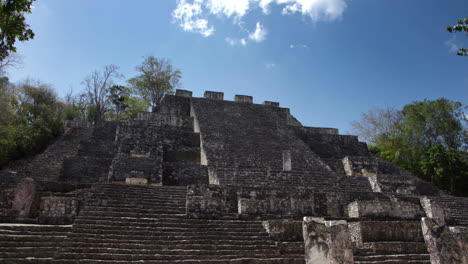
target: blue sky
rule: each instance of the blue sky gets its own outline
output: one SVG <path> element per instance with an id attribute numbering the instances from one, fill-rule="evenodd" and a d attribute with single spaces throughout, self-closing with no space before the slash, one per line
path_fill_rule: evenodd
<path id="1" fill-rule="evenodd" d="M 201 0 L 172 1 L 168 0 L 136 0 L 132 1 L 114 0 L 40 0 L 34 3 L 33 13 L 28 16 L 28 22 L 37 36 L 33 40 L 18 44 L 18 53 L 25 58 L 22 68 L 10 70 L 10 79 L 15 82 L 31 76 L 53 85 L 62 97 L 71 87 L 76 94 L 82 90 L 81 82 L 90 72 L 109 64 L 116 64 L 125 78 L 116 82 L 122 84 L 128 79 L 136 75 L 135 68 L 146 54 L 168 59 L 183 72 L 182 88 L 193 91 L 195 96 L 201 97 L 205 90 L 225 92 L 225 99 L 232 100 L 235 94 L 253 95 L 255 103 L 278 100 L 283 107 L 290 107 L 291 111 L 304 125 L 339 128 L 342 134 L 349 131 L 349 123 L 370 109 L 391 106 L 399 108 L 415 100 L 446 98 L 468 104 L 468 57 L 455 56 L 454 50 L 461 46 L 468 46 L 468 38 L 463 34 L 448 34 L 445 27 L 468 15 L 468 1 L 464 0 Z"/>

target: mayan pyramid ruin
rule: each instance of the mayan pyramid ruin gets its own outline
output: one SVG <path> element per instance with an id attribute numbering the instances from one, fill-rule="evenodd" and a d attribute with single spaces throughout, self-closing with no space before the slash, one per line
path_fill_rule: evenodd
<path id="1" fill-rule="evenodd" d="M 371 154 L 366 145 L 355 136 L 339 134 L 337 129 L 304 126 L 277 102 L 253 103 L 252 96 L 236 95 L 233 101 L 224 100 L 224 93 L 206 91 L 203 98 L 193 97 L 191 91 L 177 90 L 175 94 L 165 96 L 156 113 L 140 113 L 137 120 L 91 124 L 72 122 L 67 124 L 66 132 L 41 153 L 29 159 L 16 161 L 0 172 L 0 264 L 32 263 L 147 263 L 164 264 L 168 263 L 295 264 L 353 264 L 402 263 L 423 264 L 468 263 L 468 198 L 450 196 L 429 183 L 421 180 L 395 165 Z"/>

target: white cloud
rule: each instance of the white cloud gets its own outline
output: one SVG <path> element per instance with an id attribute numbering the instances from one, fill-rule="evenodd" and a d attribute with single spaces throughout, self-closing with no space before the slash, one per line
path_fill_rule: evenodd
<path id="1" fill-rule="evenodd" d="M 259 2 L 259 6 L 262 10 L 264 14 L 268 14 L 270 13 L 269 6 L 274 0 L 258 0 Z"/>
<path id="2" fill-rule="evenodd" d="M 277 4 L 286 4 L 281 13 L 284 15 L 299 13 L 309 16 L 314 22 L 323 21 L 333 21 L 341 18 L 344 12 L 347 7 L 346 0 L 277 0 Z"/>
<path id="3" fill-rule="evenodd" d="M 237 45 L 246 46 L 247 44 L 247 40 L 243 38 L 239 39 L 232 38 L 226 37 L 228 38 L 225 38 L 226 43 L 231 46 L 239 46 Z"/>
<path id="4" fill-rule="evenodd" d="M 191 4 L 187 3 L 186 0 L 180 0 L 178 3 L 177 8 L 173 11 L 172 16 L 175 22 L 179 24 L 181 28 L 185 31 L 191 32 L 198 33 L 206 37 L 211 36 L 214 32 L 214 27 L 208 25 L 208 20 L 202 17 L 203 14 L 202 9 L 202 4 L 203 0 L 196 0 Z"/>
<path id="5" fill-rule="evenodd" d="M 256 42 L 261 42 L 265 40 L 266 38 L 267 32 L 266 30 L 260 22 L 257 22 L 256 24 L 256 28 L 254 32 L 250 34 L 249 33 L 249 38 Z"/>
<path id="6" fill-rule="evenodd" d="M 185 31 L 198 33 L 206 37 L 210 36 L 215 33 L 215 28 L 209 23 L 208 16 L 213 15 L 217 17 L 223 17 L 232 18 L 235 24 L 242 27 L 243 22 L 242 19 L 251 9 L 260 8 L 265 15 L 270 14 L 270 6 L 274 4 L 282 7 L 282 15 L 288 15 L 299 14 L 310 17 L 313 22 L 326 21 L 333 21 L 341 18 L 347 6 L 346 0 L 177 0 L 177 4 L 176 9 L 172 12 L 173 21 L 178 24 Z M 259 23 L 257 23 L 257 30 L 248 37 L 257 42 L 263 41 L 266 36 L 266 30 L 262 36 L 263 27 L 259 28 Z"/>
<path id="7" fill-rule="evenodd" d="M 450 53 L 457 53 L 461 47 L 461 46 L 457 44 L 456 40 L 456 36 L 453 36 L 453 37 L 445 42 L 445 44 L 449 50 Z"/>
<path id="8" fill-rule="evenodd" d="M 227 17 L 235 16 L 236 17 L 242 17 L 246 14 L 249 9 L 249 0 L 207 0 L 205 3 L 206 7 L 209 9 L 210 13 L 217 15 L 223 15 Z"/>

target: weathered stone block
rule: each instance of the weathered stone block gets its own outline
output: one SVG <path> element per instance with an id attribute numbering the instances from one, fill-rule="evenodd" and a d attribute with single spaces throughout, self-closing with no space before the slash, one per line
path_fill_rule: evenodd
<path id="1" fill-rule="evenodd" d="M 204 96 L 204 98 L 218 100 L 223 100 L 224 98 L 224 94 L 225 93 L 221 92 L 205 91 Z"/>
<path id="2" fill-rule="evenodd" d="M 377 174 L 378 170 L 378 164 L 376 160 L 372 157 L 366 156 L 345 156 L 342 161 L 347 176 L 373 176 Z"/>
<path id="3" fill-rule="evenodd" d="M 253 103 L 253 98 L 252 96 L 242 95 L 235 95 L 234 100 L 235 102 L 252 103 Z"/>
<path id="4" fill-rule="evenodd" d="M 380 219 L 384 218 L 407 219 L 419 219 L 425 215 L 424 211 L 422 209 L 418 199 L 404 198 L 399 199 L 390 197 L 380 197 L 375 199 L 369 200 L 361 200 L 355 201 L 351 203 L 347 206 L 348 210 L 348 216 L 354 218 L 375 218 Z"/>
<path id="5" fill-rule="evenodd" d="M 343 220 L 333 221 L 327 221 L 323 218 L 309 217 L 304 217 L 303 222 L 303 233 L 305 244 L 305 258 L 307 264 L 314 264 L 318 263 L 329 264 L 350 264 L 354 263 L 353 258 L 352 244 L 348 230 L 347 222 Z"/>
<path id="6" fill-rule="evenodd" d="M 135 177 L 129 177 L 125 178 L 125 184 L 140 185 L 144 185 L 148 184 L 148 180 L 147 178 Z"/>
<path id="7" fill-rule="evenodd" d="M 266 105 L 278 107 L 280 106 L 280 103 L 279 102 L 265 101 L 264 100 L 263 104 Z"/>
<path id="8" fill-rule="evenodd" d="M 17 217 L 26 218 L 30 216 L 31 210 L 33 206 L 35 199 L 37 199 L 36 194 L 36 189 L 37 187 L 35 181 L 31 178 L 24 178 L 19 184 L 16 189 L 14 199 L 12 204 L 12 208 L 16 213 Z"/>
<path id="9" fill-rule="evenodd" d="M 263 221 L 262 224 L 265 229 L 271 238 L 278 241 L 303 241 L 302 228 L 302 221 L 291 220 L 287 219 L 288 220 L 271 220 Z"/>
<path id="10" fill-rule="evenodd" d="M 176 93 L 175 94 L 176 96 L 187 97 L 192 97 L 192 91 L 184 90 L 180 89 L 176 89 Z"/>
<path id="11" fill-rule="evenodd" d="M 74 220 L 78 213 L 79 207 L 79 202 L 76 197 L 60 196 L 47 196 L 41 198 L 40 208 L 40 212 L 38 222 L 42 224 L 71 224 Z"/>
<path id="12" fill-rule="evenodd" d="M 468 264 L 468 228 L 464 227 L 449 227 L 445 225 L 445 222 L 439 219 L 423 218 L 422 221 L 422 230 L 427 247 L 430 254 L 432 264 Z"/>
<path id="13" fill-rule="evenodd" d="M 419 221 L 362 221 L 360 222 L 350 222 L 349 225 L 350 232 L 354 243 L 359 246 L 367 242 L 392 241 L 420 242 L 424 241 Z"/>

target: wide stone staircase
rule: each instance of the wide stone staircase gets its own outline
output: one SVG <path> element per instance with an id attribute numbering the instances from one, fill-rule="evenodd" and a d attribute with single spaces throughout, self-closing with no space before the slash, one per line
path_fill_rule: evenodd
<path id="1" fill-rule="evenodd" d="M 249 263 L 288 264 L 305 263 L 303 254 L 285 252 L 280 249 L 264 230 L 260 221 L 188 219 L 185 214 L 186 192 L 186 187 L 170 186 L 135 186 L 115 184 L 107 184 L 94 186 L 94 195 L 84 206 L 69 235 L 61 244 L 53 263 L 219 263 Z"/>
<path id="2" fill-rule="evenodd" d="M 11 224 L 0 224 L 0 263 L 5 264 L 32 263 L 51 263 L 57 251 L 57 248 L 61 246 L 63 241 L 67 236 L 69 234 L 72 227 L 68 225 L 65 226 L 55 225 L 19 224 Z"/>
<path id="3" fill-rule="evenodd" d="M 420 225 L 420 221 L 361 221 L 361 222 L 349 224 L 361 232 L 358 239 L 360 244 L 354 249 L 354 264 L 376 264 L 380 263 L 403 264 L 430 264 L 430 256 L 425 245 Z"/>

